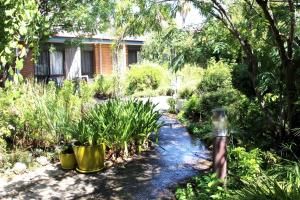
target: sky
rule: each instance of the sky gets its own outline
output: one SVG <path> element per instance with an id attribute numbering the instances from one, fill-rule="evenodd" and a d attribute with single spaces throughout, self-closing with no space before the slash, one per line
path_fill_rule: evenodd
<path id="1" fill-rule="evenodd" d="M 194 26 L 198 25 L 202 23 L 204 19 L 203 16 L 200 15 L 199 11 L 192 6 L 191 5 L 191 9 L 188 13 L 185 20 L 185 23 L 183 23 L 183 17 L 179 14 L 177 14 L 176 19 L 177 26 L 181 28 L 192 26 Z"/>

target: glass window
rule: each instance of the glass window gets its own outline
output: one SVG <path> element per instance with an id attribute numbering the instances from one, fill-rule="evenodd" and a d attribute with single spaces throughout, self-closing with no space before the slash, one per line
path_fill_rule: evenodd
<path id="1" fill-rule="evenodd" d="M 62 69 L 64 69 L 63 62 L 64 64 L 63 59 L 63 51 L 55 51 L 50 53 L 50 75 L 63 75 L 64 70 Z"/>
<path id="2" fill-rule="evenodd" d="M 93 52 L 91 51 L 82 51 L 81 62 L 81 67 L 82 75 L 88 75 L 90 77 L 94 76 L 93 75 Z"/>
<path id="3" fill-rule="evenodd" d="M 35 71 L 35 75 L 48 75 L 49 71 L 49 52 L 46 50 L 42 51 L 41 51 L 39 56 L 38 61 L 36 65 Z"/>
<path id="4" fill-rule="evenodd" d="M 137 51 L 135 50 L 129 50 L 128 53 L 128 62 L 129 66 L 130 64 L 134 64 L 137 63 Z"/>

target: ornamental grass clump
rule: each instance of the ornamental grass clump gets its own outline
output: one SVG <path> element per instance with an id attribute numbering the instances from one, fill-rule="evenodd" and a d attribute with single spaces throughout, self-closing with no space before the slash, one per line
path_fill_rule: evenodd
<path id="1" fill-rule="evenodd" d="M 104 142 L 109 148 L 111 152 L 119 155 L 123 153 L 124 157 L 129 155 L 129 150 L 139 146 L 146 146 L 151 133 L 157 133 L 159 128 L 161 127 L 161 124 L 157 122 L 161 115 L 154 108 L 156 107 L 150 101 L 144 102 L 136 100 L 126 100 L 114 99 L 101 104 L 98 104 L 83 116 L 79 123 L 75 125 L 72 131 L 74 137 L 82 144 L 92 145 Z"/>
<path id="2" fill-rule="evenodd" d="M 62 140 L 71 139 L 69 135 L 66 134 L 65 129 L 70 126 L 72 122 L 79 120 L 82 112 L 89 106 L 93 104 L 93 93 L 90 85 L 83 83 L 78 83 L 83 92 L 79 93 L 76 89 L 74 83 L 70 81 L 64 81 L 64 83 L 61 87 L 57 87 L 53 81 L 48 84 L 41 84 L 30 81 L 26 83 L 12 83 L 0 91 L 0 104 L 1 108 L 0 115 L 0 137 L 5 136 L 6 141 L 11 142 L 10 146 L 22 148 L 38 148 L 52 147 L 57 144 Z"/>

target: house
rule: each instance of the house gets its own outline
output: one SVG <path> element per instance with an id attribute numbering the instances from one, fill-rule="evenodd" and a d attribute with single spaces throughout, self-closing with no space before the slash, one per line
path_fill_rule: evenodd
<path id="1" fill-rule="evenodd" d="M 119 49 L 113 48 L 115 39 L 110 35 L 100 34 L 90 37 L 86 37 L 79 39 L 75 35 L 68 33 L 59 33 L 50 38 L 45 46 L 41 47 L 40 54 L 35 63 L 32 58 L 32 53 L 30 50 L 25 59 L 23 68 L 20 73 L 25 77 L 34 77 L 38 80 L 43 80 L 54 79 L 59 82 L 64 79 L 72 79 L 85 77 L 86 78 L 92 78 L 96 75 L 109 75 L 115 72 L 122 74 L 127 70 L 130 65 L 138 62 L 140 58 L 140 53 L 141 47 L 144 43 L 144 38 L 129 37 L 122 40 L 119 44 Z M 77 40 L 81 41 L 76 46 Z"/>

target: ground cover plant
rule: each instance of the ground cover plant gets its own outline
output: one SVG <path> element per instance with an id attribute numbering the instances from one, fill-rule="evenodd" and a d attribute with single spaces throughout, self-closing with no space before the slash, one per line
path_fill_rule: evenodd
<path id="1" fill-rule="evenodd" d="M 220 183 L 225 183 L 216 177 L 216 174 L 212 173 L 197 176 L 192 179 L 192 181 L 185 186 L 176 190 L 176 197 L 179 199 L 223 199 L 250 200 L 259 199 L 290 199 L 288 200 L 299 199 L 299 169 L 300 165 L 299 161 L 289 161 L 283 160 L 275 154 L 270 152 L 265 152 L 258 149 L 254 149 L 250 151 L 247 151 L 243 148 L 237 147 L 235 148 L 230 148 L 229 153 L 229 168 L 228 177 L 226 180 L 226 190 L 224 187 L 220 187 Z"/>

